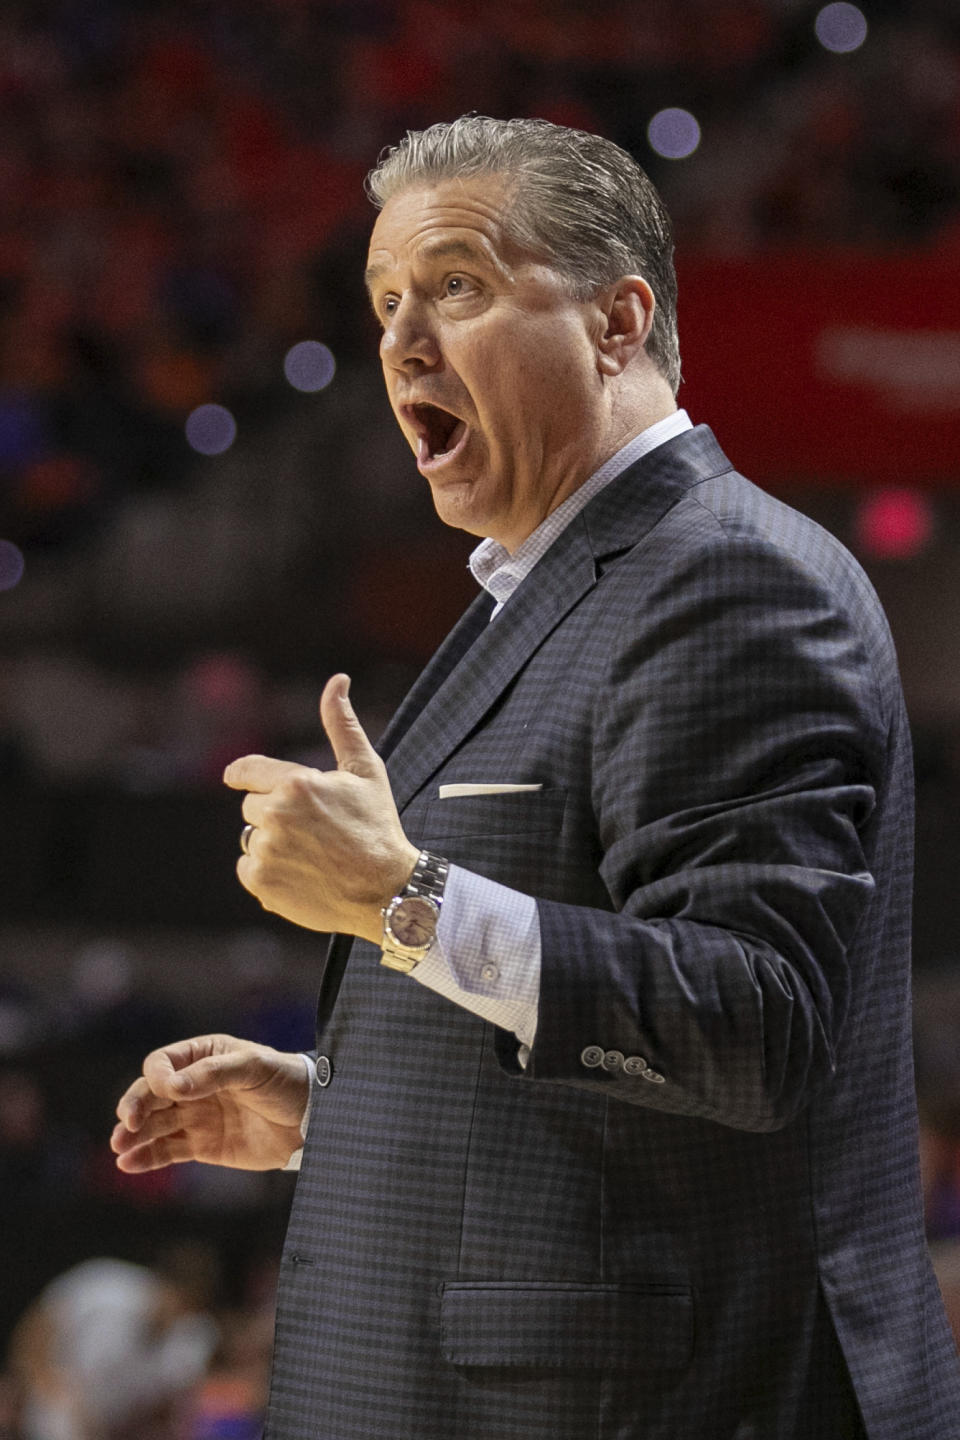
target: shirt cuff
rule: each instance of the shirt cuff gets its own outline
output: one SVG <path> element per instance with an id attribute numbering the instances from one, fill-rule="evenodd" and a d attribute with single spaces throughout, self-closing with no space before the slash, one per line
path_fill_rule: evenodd
<path id="1" fill-rule="evenodd" d="M 449 869 L 435 943 L 411 974 L 420 983 L 484 1019 L 514 1033 L 521 1043 L 520 1063 L 524 1064 L 537 1028 L 541 961 L 540 925 L 536 902 L 534 898 L 452 864 Z"/>

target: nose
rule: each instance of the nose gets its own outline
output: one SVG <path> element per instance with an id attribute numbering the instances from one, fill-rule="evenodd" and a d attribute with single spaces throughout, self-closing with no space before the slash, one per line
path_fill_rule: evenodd
<path id="1" fill-rule="evenodd" d="M 425 306 L 412 295 L 402 297 L 392 315 L 387 320 L 380 342 L 380 354 L 383 365 L 403 373 L 417 373 L 422 369 L 435 367 L 440 361 L 440 349 Z"/>

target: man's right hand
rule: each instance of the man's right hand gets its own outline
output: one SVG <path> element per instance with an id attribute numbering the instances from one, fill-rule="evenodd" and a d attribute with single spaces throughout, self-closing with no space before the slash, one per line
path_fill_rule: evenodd
<path id="1" fill-rule="evenodd" d="M 144 1061 L 143 1074 L 126 1090 L 117 1107 L 119 1122 L 110 1137 L 118 1168 L 127 1173 L 139 1173 L 190 1160 L 252 1170 L 282 1168 L 302 1143 L 300 1126 L 310 1092 L 307 1071 L 302 1056 L 217 1033 L 181 1041 L 152 1052 Z"/>

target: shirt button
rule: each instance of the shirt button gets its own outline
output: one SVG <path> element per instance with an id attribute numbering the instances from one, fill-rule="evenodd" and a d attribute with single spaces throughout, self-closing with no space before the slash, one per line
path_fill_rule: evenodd
<path id="1" fill-rule="evenodd" d="M 660 1084 L 665 1083 L 665 1077 L 661 1074 L 652 1069 L 648 1068 L 643 1073 L 645 1079 L 653 1083 Z"/>
<path id="2" fill-rule="evenodd" d="M 324 1055 L 317 1056 L 316 1067 L 317 1083 L 324 1088 L 329 1085 L 332 1077 L 332 1066 L 328 1057 Z"/>
<path id="3" fill-rule="evenodd" d="M 482 980 L 489 982 L 495 981 L 499 978 L 500 972 L 498 966 L 493 963 L 489 962 L 482 965 L 480 973 Z"/>
<path id="4" fill-rule="evenodd" d="M 581 1063 L 588 1068 L 596 1068 L 600 1066 L 604 1057 L 604 1052 L 602 1048 L 596 1045 L 591 1045 L 584 1048 L 580 1055 Z"/>
<path id="5" fill-rule="evenodd" d="M 648 1067 L 646 1060 L 642 1057 L 633 1055 L 626 1058 L 623 1067 L 626 1074 L 634 1076 L 643 1074 Z"/>
<path id="6" fill-rule="evenodd" d="M 621 1051 L 615 1050 L 610 1050 L 605 1052 L 602 1058 L 602 1066 L 606 1071 L 614 1072 L 623 1068 L 624 1064 L 624 1057 Z"/>

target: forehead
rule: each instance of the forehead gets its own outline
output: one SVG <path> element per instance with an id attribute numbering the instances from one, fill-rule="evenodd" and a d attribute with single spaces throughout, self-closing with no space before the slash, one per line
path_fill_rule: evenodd
<path id="1" fill-rule="evenodd" d="M 503 175 L 486 175 L 461 179 L 451 178 L 432 184 L 414 184 L 400 191 L 386 202 L 374 226 L 370 243 L 366 276 L 368 287 L 399 266 L 436 259 L 473 259 L 506 270 L 523 256 L 518 243 L 512 239 L 507 225 L 513 185 Z"/>

